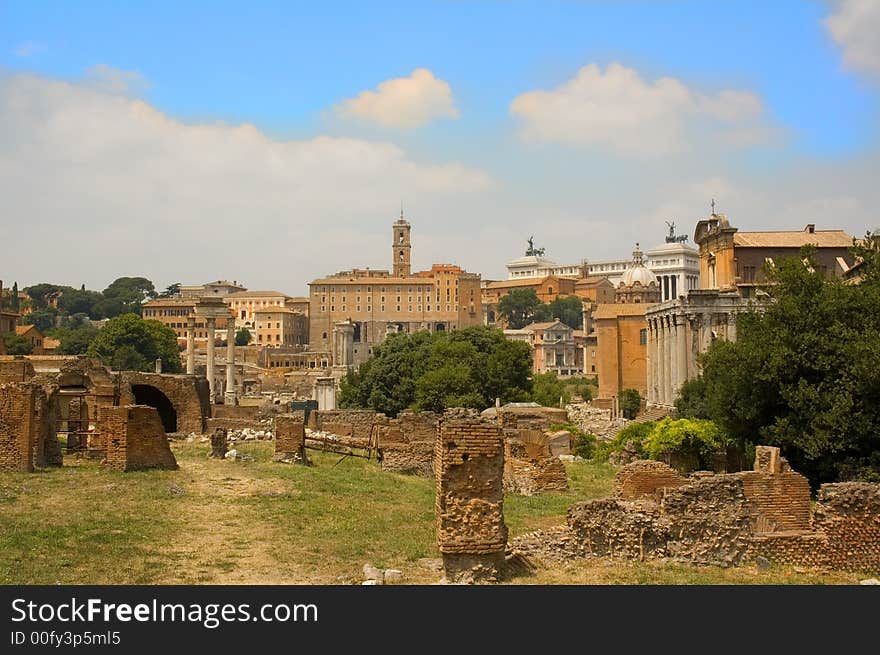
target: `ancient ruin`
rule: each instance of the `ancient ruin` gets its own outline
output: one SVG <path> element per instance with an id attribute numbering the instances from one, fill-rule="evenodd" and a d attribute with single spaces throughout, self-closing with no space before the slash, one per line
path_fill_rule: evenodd
<path id="1" fill-rule="evenodd" d="M 101 406 L 99 410 L 99 419 L 103 427 L 106 452 L 105 464 L 109 469 L 123 472 L 155 468 L 162 469 L 177 469 L 178 465 L 169 445 L 158 411 L 154 407 L 135 405 Z"/>
<path id="2" fill-rule="evenodd" d="M 275 417 L 274 422 L 275 447 L 274 460 L 289 463 L 309 464 L 305 449 L 304 411 L 287 414 L 282 414 Z"/>
<path id="3" fill-rule="evenodd" d="M 176 466 L 167 445 L 166 434 L 184 431 L 203 433 L 211 412 L 205 379 L 193 376 L 130 372 L 114 373 L 97 361 L 84 357 L 46 357 L 35 360 L 21 357 L 0 356 L 0 380 L 4 381 L 0 405 L 0 468 L 27 471 L 40 467 L 62 465 L 64 454 L 99 459 L 108 459 L 112 441 L 114 463 L 110 467 L 122 470 L 155 466 L 164 467 Z M 112 412 L 123 407 L 140 407 L 130 411 L 124 420 Z M 162 437 L 154 444 L 154 432 Z"/>
<path id="4" fill-rule="evenodd" d="M 503 564 L 508 532 L 503 515 L 503 499 L 504 443 L 502 430 L 497 424 L 477 418 L 444 417 L 440 422 L 436 440 L 435 467 L 437 478 L 436 512 L 438 546 L 442 555 L 445 577 L 448 582 L 466 582 L 495 581 Z"/>
<path id="5" fill-rule="evenodd" d="M 810 509 L 810 490 L 806 478 L 791 469 L 776 447 L 757 447 L 754 470 L 727 474 L 697 472 L 685 478 L 664 463 L 637 461 L 622 468 L 616 477 L 614 497 L 578 503 L 570 507 L 566 527 L 532 534 L 515 541 L 514 547 L 523 553 L 551 559 L 575 557 L 606 556 L 634 559 L 664 558 L 698 564 L 732 566 L 749 562 L 760 556 L 773 562 L 855 571 L 880 571 L 880 485 L 854 482 L 821 485 L 815 507 Z"/>

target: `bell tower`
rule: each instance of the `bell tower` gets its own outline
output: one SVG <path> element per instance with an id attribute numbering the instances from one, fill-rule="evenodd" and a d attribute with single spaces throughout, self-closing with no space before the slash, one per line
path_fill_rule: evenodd
<path id="1" fill-rule="evenodd" d="M 409 222 L 404 219 L 403 210 L 401 209 L 400 217 L 393 225 L 393 240 L 392 244 L 393 256 L 393 264 L 392 269 L 394 277 L 409 277 L 411 274 L 411 226 Z"/>

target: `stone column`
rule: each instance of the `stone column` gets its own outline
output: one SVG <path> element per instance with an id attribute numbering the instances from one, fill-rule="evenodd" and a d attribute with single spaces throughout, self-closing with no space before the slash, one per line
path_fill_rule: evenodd
<path id="1" fill-rule="evenodd" d="M 688 324 L 686 315 L 677 315 L 678 342 L 676 347 L 678 359 L 679 382 L 676 391 L 679 391 L 682 385 L 689 379 L 687 343 L 687 330 Z"/>
<path id="2" fill-rule="evenodd" d="M 235 322 L 231 317 L 227 319 L 227 345 L 226 368 L 226 388 L 224 402 L 227 405 L 235 405 L 236 401 L 235 382 Z"/>
<path id="3" fill-rule="evenodd" d="M 653 350 L 654 346 L 653 331 L 653 319 L 647 319 L 647 334 L 646 365 L 647 374 L 646 387 L 647 385 L 646 399 L 648 403 L 653 403 L 653 375 L 654 357 Z"/>
<path id="4" fill-rule="evenodd" d="M 187 355 L 186 372 L 190 375 L 194 374 L 195 364 L 195 315 L 189 315 L 187 319 Z"/>
<path id="5" fill-rule="evenodd" d="M 207 355 L 207 365 L 206 376 L 208 380 L 210 391 L 210 397 L 212 404 L 215 400 L 214 359 L 215 354 L 214 335 L 216 319 L 210 316 L 205 318 L 207 334 L 207 346 L 206 351 Z"/>
<path id="6" fill-rule="evenodd" d="M 667 372 L 666 368 L 664 319 L 662 316 L 657 319 L 657 374 L 658 379 L 656 401 L 660 404 L 665 404 L 664 394 Z"/>

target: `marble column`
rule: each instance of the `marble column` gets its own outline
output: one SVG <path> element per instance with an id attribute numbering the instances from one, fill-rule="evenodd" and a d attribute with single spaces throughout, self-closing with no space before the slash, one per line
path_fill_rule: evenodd
<path id="1" fill-rule="evenodd" d="M 207 345 L 206 352 L 207 360 L 206 375 L 209 385 L 211 402 L 214 403 L 215 399 L 214 360 L 215 351 L 214 340 L 214 336 L 216 320 L 214 317 L 206 317 L 205 321 L 207 333 Z"/>
<path id="2" fill-rule="evenodd" d="M 235 326 L 233 318 L 229 317 L 227 320 L 227 345 L 226 368 L 226 389 L 224 399 L 225 405 L 235 405 L 236 401 L 235 383 L 234 373 L 235 375 Z"/>
<path id="3" fill-rule="evenodd" d="M 679 381 L 675 392 L 678 392 L 683 384 L 688 380 L 689 376 L 688 364 L 687 333 L 687 317 L 680 314 L 677 318 L 678 341 L 677 346 Z"/>
<path id="4" fill-rule="evenodd" d="M 651 318 L 648 322 L 647 363 L 648 378 L 647 383 L 648 390 L 647 393 L 647 399 L 649 403 L 656 403 L 656 340 L 655 321 Z"/>
<path id="5" fill-rule="evenodd" d="M 656 401 L 660 404 L 665 404 L 665 397 L 664 390 L 666 385 L 667 369 L 666 371 L 665 340 L 664 318 L 660 317 L 657 321 L 657 363 L 658 385 Z"/>
<path id="6" fill-rule="evenodd" d="M 195 316 L 191 315 L 187 319 L 187 355 L 186 372 L 190 375 L 194 374 L 195 364 Z"/>

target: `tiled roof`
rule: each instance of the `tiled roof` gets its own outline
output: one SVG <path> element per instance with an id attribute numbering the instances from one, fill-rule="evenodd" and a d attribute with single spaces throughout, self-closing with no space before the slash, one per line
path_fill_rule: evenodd
<path id="1" fill-rule="evenodd" d="M 752 232 L 736 232 L 733 237 L 735 246 L 744 247 L 774 247 L 797 248 L 809 244 L 813 244 L 819 247 L 852 247 L 852 237 L 842 230 L 817 230 L 813 232 L 804 231 Z"/>
<path id="2" fill-rule="evenodd" d="M 605 304 L 599 304 L 597 309 L 593 314 L 593 319 L 600 319 L 615 318 L 619 316 L 644 316 L 649 305 L 644 303 L 607 303 Z"/>

